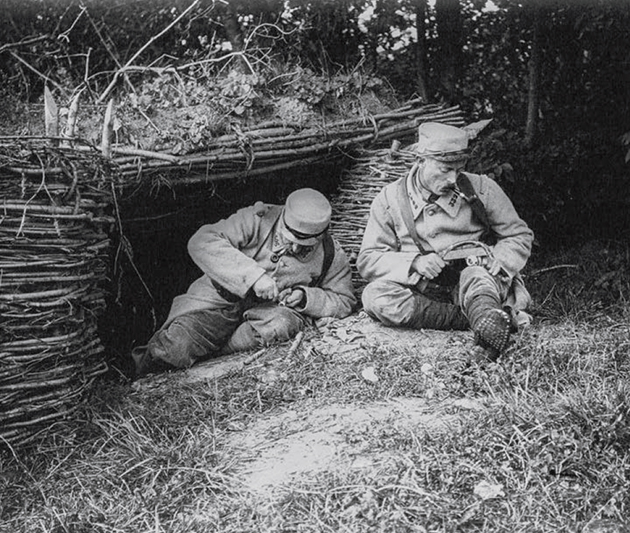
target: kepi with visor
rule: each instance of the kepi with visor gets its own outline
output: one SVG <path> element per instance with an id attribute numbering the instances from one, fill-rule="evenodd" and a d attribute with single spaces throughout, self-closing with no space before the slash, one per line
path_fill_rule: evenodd
<path id="1" fill-rule="evenodd" d="M 281 231 L 284 237 L 291 242 L 305 246 L 312 246 L 316 245 L 329 226 L 332 214 L 332 208 L 328 200 L 322 193 L 310 188 L 305 188 L 294 191 L 287 197 L 284 208 Z"/>
<path id="2" fill-rule="evenodd" d="M 468 143 L 471 136 L 469 132 L 464 129 L 440 123 L 427 122 L 420 125 L 418 129 L 418 141 L 416 144 L 416 151 L 419 156 L 431 158 L 443 162 L 465 162 L 469 157 Z"/>

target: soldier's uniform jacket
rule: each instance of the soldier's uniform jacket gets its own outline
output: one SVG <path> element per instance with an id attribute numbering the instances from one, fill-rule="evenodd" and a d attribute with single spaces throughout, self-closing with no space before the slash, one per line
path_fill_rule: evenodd
<path id="1" fill-rule="evenodd" d="M 166 324 L 185 312 L 231 305 L 224 297 L 226 290 L 237 298 L 245 298 L 256 281 L 265 273 L 275 278 L 279 291 L 291 287 L 300 287 L 306 292 L 306 307 L 295 309 L 305 315 L 315 318 L 348 316 L 356 303 L 347 256 L 336 241 L 334 258 L 319 287 L 311 286 L 321 276 L 324 257 L 324 248 L 321 242 L 306 256 L 300 258 L 279 254 L 281 247 L 277 227 L 283 206 L 258 203 L 253 206 L 241 209 L 229 217 L 216 223 L 202 226 L 189 241 L 188 250 L 191 258 L 205 274 L 191 284 L 186 293 L 175 298 Z M 217 286 L 224 290 L 219 294 Z"/>
<path id="2" fill-rule="evenodd" d="M 412 262 L 419 252 L 405 224 L 400 206 L 400 180 L 406 179 L 409 198 L 417 232 L 426 251 L 441 252 L 452 244 L 466 240 L 480 240 L 485 229 L 481 221 L 476 218 L 469 204 L 457 191 L 440 197 L 433 203 L 426 202 L 415 184 L 416 166 L 407 176 L 385 186 L 374 199 L 357 262 L 357 267 L 362 277 L 368 281 L 383 279 L 394 281 L 404 285 L 413 286 L 419 282 L 419 274 L 409 272 Z M 517 213 L 508 197 L 495 181 L 486 176 L 466 173 L 486 210 L 493 230 L 496 234 L 498 241 L 492 248 L 495 257 L 501 264 L 507 275 L 512 278 L 520 272 L 530 255 L 533 239 L 533 233 Z"/>

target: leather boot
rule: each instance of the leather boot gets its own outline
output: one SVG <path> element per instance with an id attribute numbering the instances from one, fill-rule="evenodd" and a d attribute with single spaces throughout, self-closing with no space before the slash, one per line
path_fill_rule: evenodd
<path id="1" fill-rule="evenodd" d="M 509 337 L 512 330 L 512 323 L 510 315 L 502 309 L 499 301 L 494 297 L 486 295 L 478 295 L 469 302 L 465 311 L 472 329 L 475 334 L 475 344 L 480 346 L 487 351 L 487 358 L 494 361 L 505 349 L 509 343 Z"/>
<path id="2" fill-rule="evenodd" d="M 221 350 L 221 354 L 229 354 L 261 348 L 260 347 L 262 343 L 259 335 L 249 322 L 243 322 L 234 332 L 225 346 Z"/>
<path id="3" fill-rule="evenodd" d="M 153 373 L 159 373 L 174 369 L 175 367 L 165 362 L 153 357 L 147 346 L 140 346 L 133 348 L 131 353 L 135 368 L 135 373 L 134 378 L 139 379 Z"/>
<path id="4" fill-rule="evenodd" d="M 415 305 L 415 311 L 413 317 L 405 326 L 417 329 L 458 330 L 464 330 L 469 328 L 469 321 L 463 313 L 458 305 L 436 301 L 420 294 L 414 295 Z"/>

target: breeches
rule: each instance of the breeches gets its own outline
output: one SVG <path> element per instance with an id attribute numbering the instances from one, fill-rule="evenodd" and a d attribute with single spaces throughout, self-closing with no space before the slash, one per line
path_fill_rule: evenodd
<path id="1" fill-rule="evenodd" d="M 476 266 L 467 267 L 461 272 L 458 285 L 451 289 L 435 290 L 422 290 L 391 281 L 383 280 L 377 280 L 370 283 L 364 288 L 362 295 L 362 301 L 364 309 L 369 315 L 389 326 L 406 326 L 410 324 L 417 323 L 418 301 L 422 300 L 428 307 L 429 312 L 440 314 L 449 313 L 449 308 L 443 304 L 446 302 L 457 305 L 465 310 L 472 299 L 479 295 L 491 296 L 501 302 L 506 300 L 511 281 L 492 276 L 484 267 Z M 431 301 L 436 303 L 431 309 Z"/>
<path id="2" fill-rule="evenodd" d="M 265 304 L 244 309 L 242 301 L 222 308 L 206 309 L 188 312 L 177 317 L 155 333 L 149 341 L 147 348 L 153 357 L 179 368 L 189 367 L 196 362 L 216 355 L 233 336 L 239 338 L 238 344 L 240 349 L 254 348 L 288 340 L 293 337 L 304 327 L 305 319 L 296 311 L 290 308 L 273 304 Z"/>

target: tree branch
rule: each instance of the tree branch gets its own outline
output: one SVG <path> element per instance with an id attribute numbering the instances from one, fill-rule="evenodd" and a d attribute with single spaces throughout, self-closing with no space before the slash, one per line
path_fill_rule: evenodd
<path id="1" fill-rule="evenodd" d="M 48 83 L 55 86 L 58 89 L 65 95 L 67 94 L 64 88 L 56 82 L 29 64 L 23 59 L 14 52 L 12 51 L 8 51 L 13 57 L 26 66 L 26 67 L 34 72 Z"/>
<path id="2" fill-rule="evenodd" d="M 36 37 L 31 38 L 15 43 L 10 43 L 0 46 L 0 53 L 4 52 L 4 51 L 19 47 L 28 45 L 43 41 L 48 39 L 52 39 L 50 35 L 44 35 Z"/>
<path id="3" fill-rule="evenodd" d="M 97 104 L 101 104 L 107 98 L 117 83 L 120 76 L 147 48 L 166 33 L 188 14 L 195 7 L 199 4 L 200 0 L 194 0 L 180 15 L 158 34 L 150 38 L 148 42 L 138 50 L 126 64 L 114 74 L 113 80 L 97 100 Z"/>

